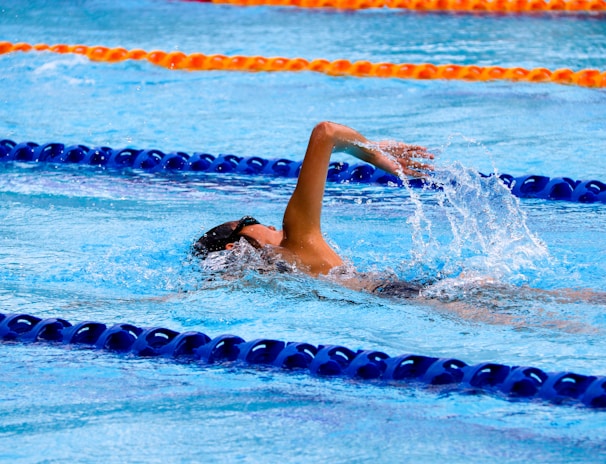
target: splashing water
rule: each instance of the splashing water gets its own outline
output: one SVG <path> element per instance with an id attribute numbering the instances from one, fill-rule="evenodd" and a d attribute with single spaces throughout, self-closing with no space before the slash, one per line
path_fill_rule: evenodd
<path id="1" fill-rule="evenodd" d="M 406 266 L 419 278 L 427 280 L 450 278 L 459 278 L 475 280 L 479 278 L 514 284 L 528 283 L 532 275 L 545 268 L 550 256 L 546 246 L 527 226 L 525 213 L 521 210 L 519 201 L 499 179 L 497 174 L 486 177 L 456 162 L 449 166 L 436 167 L 431 181 L 440 188 L 433 201 L 422 200 L 419 192 L 409 188 L 409 192 L 416 207 L 415 214 L 407 220 L 412 228 L 413 245 L 411 252 L 411 260 Z M 431 218 L 442 223 L 445 218 L 450 230 L 445 232 L 442 225 L 437 237 L 433 232 L 434 223 Z"/>
<path id="2" fill-rule="evenodd" d="M 488 177 L 459 163 L 435 166 L 426 190 L 438 190 L 430 197 L 410 187 L 405 176 L 400 175 L 415 207 L 414 214 L 407 219 L 412 229 L 411 261 L 403 263 L 398 271 L 405 279 L 429 283 L 451 279 L 461 282 L 497 282 L 516 285 L 525 284 L 547 271 L 553 263 L 546 246 L 527 226 L 526 218 L 519 201 L 500 180 L 496 171 Z M 402 143 L 394 141 L 383 141 L 379 143 L 358 143 L 363 148 L 380 151 L 385 156 L 397 162 L 401 159 L 415 158 L 416 146 L 406 145 L 410 150 L 401 152 Z M 478 142 L 464 137 L 475 148 L 483 148 Z M 450 230 L 445 230 L 444 221 L 448 224 Z M 440 229 L 434 234 L 434 224 Z"/>
<path id="3" fill-rule="evenodd" d="M 292 273 L 296 271 L 296 266 L 288 263 L 282 259 L 280 255 L 272 252 L 270 248 L 256 249 L 245 240 L 240 239 L 231 250 L 225 250 L 221 252 L 211 253 L 202 261 L 202 269 L 207 272 L 212 273 L 220 272 L 225 277 L 231 279 L 247 274 L 251 269 L 261 274 L 268 273 L 277 272 L 281 273 L 286 272 Z"/>

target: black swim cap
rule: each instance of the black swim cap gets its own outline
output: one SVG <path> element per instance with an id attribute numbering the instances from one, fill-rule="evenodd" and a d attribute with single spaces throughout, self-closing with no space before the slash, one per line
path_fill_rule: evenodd
<path id="1" fill-rule="evenodd" d="M 224 250 L 229 243 L 236 243 L 239 239 L 239 234 L 244 227 L 260 224 L 260 222 L 250 216 L 246 216 L 238 221 L 230 221 L 215 227 L 209 230 L 196 241 L 193 246 L 193 253 L 197 256 L 204 258 L 210 253 Z"/>

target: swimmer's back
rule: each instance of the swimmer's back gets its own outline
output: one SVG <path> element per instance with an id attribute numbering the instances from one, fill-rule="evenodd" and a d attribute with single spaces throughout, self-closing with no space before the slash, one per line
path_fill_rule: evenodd
<path id="1" fill-rule="evenodd" d="M 371 292 L 380 296 L 408 299 L 420 297 L 422 286 L 410 282 L 402 281 L 390 281 L 377 285 Z"/>

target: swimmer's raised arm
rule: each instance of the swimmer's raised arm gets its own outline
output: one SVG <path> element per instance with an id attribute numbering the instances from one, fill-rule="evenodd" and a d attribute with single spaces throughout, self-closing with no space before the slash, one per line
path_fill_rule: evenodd
<path id="1" fill-rule="evenodd" d="M 432 169 L 430 165 L 416 160 L 415 158 L 430 159 L 434 156 L 421 147 L 392 142 L 371 142 L 358 132 L 348 127 L 330 122 L 320 122 L 312 131 L 295 190 L 287 206 L 283 220 L 284 239 L 282 245 L 298 254 L 309 252 L 323 253 L 327 262 L 334 267 L 340 263 L 340 259 L 325 242 L 321 232 L 321 212 L 326 180 L 331 154 L 336 151 L 343 151 L 386 171 L 397 175 L 424 176 L 423 171 Z"/>

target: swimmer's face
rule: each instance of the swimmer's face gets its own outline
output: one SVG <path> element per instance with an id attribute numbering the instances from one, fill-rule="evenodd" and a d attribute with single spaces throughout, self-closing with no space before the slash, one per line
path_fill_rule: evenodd
<path id="1" fill-rule="evenodd" d="M 262 247 L 267 245 L 278 246 L 281 244 L 283 237 L 283 232 L 278 230 L 272 226 L 267 226 L 260 224 L 253 224 L 255 225 L 245 226 L 239 233 L 239 235 L 252 239 Z M 226 246 L 226 250 L 232 249 L 235 244 L 231 243 Z"/>

